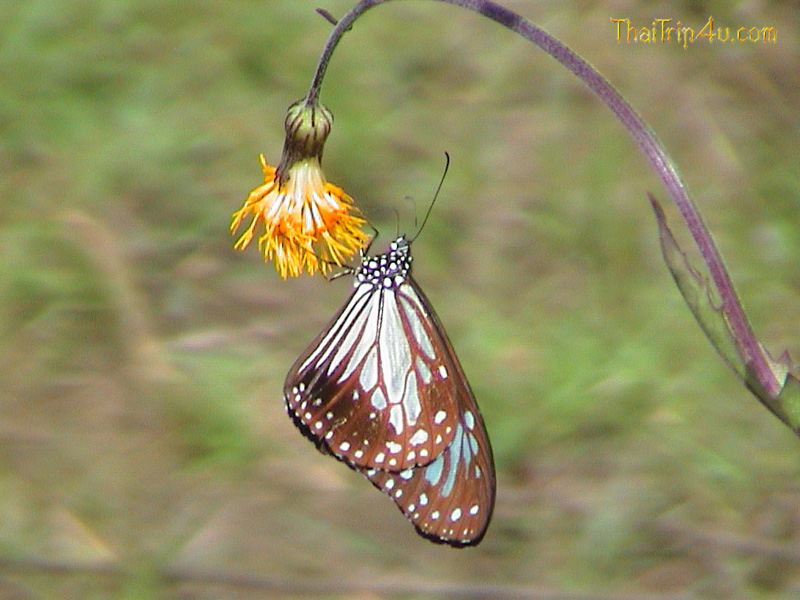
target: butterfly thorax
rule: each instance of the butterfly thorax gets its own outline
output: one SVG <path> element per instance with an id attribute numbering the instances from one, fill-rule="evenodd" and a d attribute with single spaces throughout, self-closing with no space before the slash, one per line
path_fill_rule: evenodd
<path id="1" fill-rule="evenodd" d="M 397 287 L 407 280 L 411 267 L 412 258 L 410 254 L 410 244 L 405 237 L 401 236 L 391 243 L 387 252 L 376 256 L 366 256 L 362 258 L 362 263 L 355 273 L 354 287 L 367 283 L 372 286 L 387 288 Z"/>

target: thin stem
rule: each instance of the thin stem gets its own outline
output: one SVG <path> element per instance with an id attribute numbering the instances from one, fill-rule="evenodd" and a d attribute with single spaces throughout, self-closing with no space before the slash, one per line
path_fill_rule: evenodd
<path id="1" fill-rule="evenodd" d="M 776 380 L 759 343 L 753 332 L 716 246 L 699 212 L 678 173 L 677 168 L 651 129 L 609 82 L 587 62 L 554 37 L 515 13 L 489 0 L 433 0 L 467 9 L 489 18 L 520 35 L 547 53 L 567 68 L 586 84 L 622 122 L 674 200 L 702 255 L 722 301 L 722 308 L 738 342 L 743 361 L 754 373 L 760 383 L 771 396 L 775 397 L 780 393 L 782 384 Z M 324 75 L 333 52 L 344 33 L 350 29 L 357 18 L 371 8 L 392 0 L 362 0 L 339 21 L 326 42 L 307 97 L 309 103 L 317 100 Z"/>
<path id="2" fill-rule="evenodd" d="M 323 79 L 334 50 L 345 33 L 350 30 L 356 19 L 372 7 L 391 0 L 360 0 L 356 6 L 355 6 L 342 17 L 331 32 L 318 62 L 306 100 L 309 104 L 317 102 Z"/>

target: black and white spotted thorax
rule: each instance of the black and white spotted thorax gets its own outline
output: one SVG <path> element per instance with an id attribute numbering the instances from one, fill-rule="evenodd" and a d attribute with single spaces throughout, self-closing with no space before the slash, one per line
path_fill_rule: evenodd
<path id="1" fill-rule="evenodd" d="M 410 272 L 412 260 L 410 253 L 410 243 L 404 235 L 391 242 L 386 253 L 375 256 L 364 256 L 362 262 L 356 271 L 354 279 L 354 287 L 358 287 L 364 283 L 375 287 L 392 288 L 397 287 L 407 280 Z"/>

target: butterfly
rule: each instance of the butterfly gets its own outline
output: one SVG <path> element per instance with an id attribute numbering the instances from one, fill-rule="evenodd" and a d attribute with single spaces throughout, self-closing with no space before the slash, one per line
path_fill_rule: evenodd
<path id="1" fill-rule="evenodd" d="M 340 310 L 292 366 L 285 381 L 284 395 L 287 411 L 300 431 L 324 453 L 332 455 L 369 479 L 375 487 L 389 495 L 422 536 L 434 542 L 459 547 L 479 544 L 484 536 L 494 509 L 496 482 L 492 452 L 486 429 L 473 393 L 439 318 L 411 274 L 410 242 L 403 235 L 392 242 L 385 253 L 375 256 L 362 255 L 361 266 L 348 272 L 354 275 L 354 289 Z"/>

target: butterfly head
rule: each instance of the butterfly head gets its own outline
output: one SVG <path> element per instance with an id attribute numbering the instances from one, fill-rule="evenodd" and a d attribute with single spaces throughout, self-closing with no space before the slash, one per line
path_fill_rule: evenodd
<path id="1" fill-rule="evenodd" d="M 410 243 L 404 236 L 400 236 L 390 244 L 388 249 L 385 253 L 375 256 L 363 256 L 362 263 L 355 273 L 355 286 L 366 283 L 376 287 L 390 288 L 398 286 L 407 280 L 410 271 L 412 259 L 410 252 Z"/>

